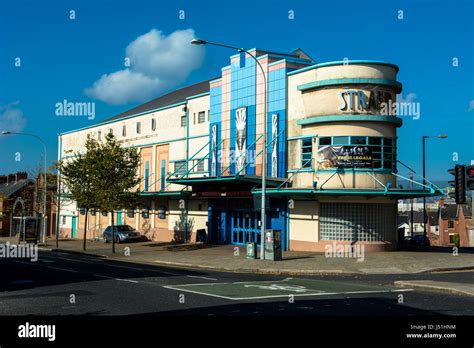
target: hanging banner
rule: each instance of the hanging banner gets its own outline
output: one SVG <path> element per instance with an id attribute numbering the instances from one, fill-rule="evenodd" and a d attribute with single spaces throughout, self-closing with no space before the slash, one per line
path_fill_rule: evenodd
<path id="1" fill-rule="evenodd" d="M 214 176 L 213 177 L 217 176 L 217 124 L 213 124 L 211 130 L 211 150 L 212 148 L 211 155 L 211 171 L 210 176 Z"/>
<path id="2" fill-rule="evenodd" d="M 328 146 L 330 145 L 321 147 L 318 151 L 318 169 L 333 168 L 372 168 L 372 148 L 369 146 L 359 146 L 355 145 L 353 146 L 349 145 L 345 146 Z"/>
<path id="3" fill-rule="evenodd" d="M 235 153 L 235 161 L 236 173 L 243 175 L 245 174 L 246 154 L 246 109 L 247 108 L 243 107 L 236 110 L 236 130 Z"/>
<path id="4" fill-rule="evenodd" d="M 277 172 L 278 166 L 278 114 L 273 114 L 272 117 L 272 127 L 271 131 L 272 136 L 272 140 L 271 165 L 271 177 L 276 177 L 278 176 Z"/>

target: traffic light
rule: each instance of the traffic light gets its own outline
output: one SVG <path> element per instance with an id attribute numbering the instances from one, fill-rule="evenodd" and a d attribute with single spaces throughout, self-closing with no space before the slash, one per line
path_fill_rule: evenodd
<path id="1" fill-rule="evenodd" d="M 466 166 L 466 189 L 469 190 L 474 190 L 474 165 L 469 165 L 471 166 Z"/>
<path id="2" fill-rule="evenodd" d="M 462 165 L 456 165 L 453 169 L 447 170 L 450 174 L 454 175 L 454 181 L 447 182 L 454 188 L 454 193 L 450 193 L 449 196 L 455 199 L 456 204 L 466 204 L 466 166 Z"/>

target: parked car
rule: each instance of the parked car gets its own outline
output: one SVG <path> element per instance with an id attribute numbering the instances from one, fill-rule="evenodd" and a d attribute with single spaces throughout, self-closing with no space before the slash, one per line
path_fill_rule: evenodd
<path id="1" fill-rule="evenodd" d="M 128 225 L 116 225 L 114 227 L 115 231 L 114 236 L 115 234 L 115 241 L 116 243 L 136 241 L 141 241 L 142 237 L 140 233 L 135 230 L 135 229 Z M 112 227 L 108 226 L 103 233 L 103 239 L 105 243 L 112 242 Z"/>
<path id="2" fill-rule="evenodd" d="M 421 245 L 430 245 L 430 243 L 429 238 L 424 236 L 425 235 L 417 235 L 413 237 L 410 244 Z"/>

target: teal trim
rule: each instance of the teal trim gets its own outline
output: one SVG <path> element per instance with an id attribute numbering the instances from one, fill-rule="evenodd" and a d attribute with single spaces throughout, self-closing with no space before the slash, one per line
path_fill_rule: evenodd
<path id="1" fill-rule="evenodd" d="M 386 190 L 388 189 L 380 190 L 356 189 L 325 189 L 321 190 L 307 189 L 290 189 L 292 188 L 275 189 L 267 189 L 267 194 L 279 194 L 283 195 L 300 194 L 313 196 L 316 195 L 332 195 L 339 196 L 343 195 L 360 196 L 386 196 L 410 198 L 439 196 L 444 195 L 441 191 L 436 191 L 432 189 L 428 190 Z M 261 194 L 261 190 L 259 189 L 252 190 L 252 194 L 256 195 Z"/>
<path id="2" fill-rule="evenodd" d="M 180 196 L 185 192 L 179 191 L 170 191 L 166 192 L 159 191 L 155 192 L 140 192 L 139 196 Z"/>
<path id="3" fill-rule="evenodd" d="M 216 78 L 218 79 L 211 80 L 210 83 L 214 83 L 220 81 L 222 81 L 222 78 Z"/>
<path id="4" fill-rule="evenodd" d="M 189 100 L 197 98 L 211 94 L 209 93 L 211 92 L 206 92 L 204 93 L 203 93 L 187 97 L 186 100 Z"/>
<path id="5" fill-rule="evenodd" d="M 345 174 L 364 174 L 369 173 L 386 174 L 390 174 L 394 172 L 393 169 L 375 169 L 353 168 L 334 168 L 332 169 L 320 169 L 316 171 L 319 173 L 330 173 L 339 172 Z"/>
<path id="6" fill-rule="evenodd" d="M 307 136 L 302 136 L 288 137 L 287 140 L 288 141 L 292 140 L 296 140 L 308 138 L 314 138 L 319 136 L 317 135 L 309 135 Z"/>
<path id="7" fill-rule="evenodd" d="M 316 81 L 299 85 L 297 87 L 298 90 L 303 91 L 307 90 L 321 87 L 337 85 L 360 84 L 364 84 L 383 85 L 397 88 L 398 91 L 401 91 L 403 85 L 399 82 L 394 80 L 375 78 L 341 78 L 337 79 L 331 79 Z"/>
<path id="8" fill-rule="evenodd" d="M 297 120 L 297 125 L 305 125 L 318 123 L 335 122 L 369 121 L 376 122 L 381 122 L 394 123 L 399 128 L 402 124 L 402 119 L 398 117 L 394 116 L 386 115 L 371 115 L 351 114 L 346 115 L 331 115 L 313 116 Z"/>
<path id="9" fill-rule="evenodd" d="M 316 172 L 316 170 L 309 168 L 303 168 L 299 169 L 290 169 L 286 171 L 289 173 L 306 172 Z"/>
<path id="10" fill-rule="evenodd" d="M 143 147 L 161 144 L 164 144 L 179 141 L 183 141 L 187 139 L 186 137 L 182 137 L 184 138 L 179 138 L 161 141 L 157 142 L 141 144 L 128 146 L 125 148 L 138 147 Z M 188 138 L 190 139 L 194 139 L 199 138 L 208 137 L 208 133 L 204 135 L 192 136 Z"/>
<path id="11" fill-rule="evenodd" d="M 382 61 L 372 60 L 350 60 L 346 61 L 336 61 L 316 64 L 311 66 L 296 70 L 287 73 L 287 75 L 292 75 L 307 71 L 318 68 L 322 67 L 342 65 L 360 64 L 363 65 L 363 64 L 370 65 L 383 65 L 391 67 L 396 69 L 397 73 L 399 71 L 399 67 L 397 65 L 390 63 Z"/>
<path id="12" fill-rule="evenodd" d="M 155 109 L 145 111 L 145 112 L 129 115 L 124 117 L 111 120 L 102 122 L 89 126 L 74 130 L 66 132 L 60 133 L 60 135 L 63 135 L 73 133 L 87 129 L 88 129 L 120 121 L 128 119 L 147 114 L 154 112 L 163 110 L 175 107 L 181 105 L 185 104 L 188 102 L 184 101 L 182 102 L 181 102 Z"/>

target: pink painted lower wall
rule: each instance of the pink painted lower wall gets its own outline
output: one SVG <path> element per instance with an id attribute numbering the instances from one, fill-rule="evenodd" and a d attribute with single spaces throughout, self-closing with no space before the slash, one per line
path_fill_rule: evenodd
<path id="1" fill-rule="evenodd" d="M 311 242 L 294 240 L 290 240 L 289 247 L 290 245 L 290 250 L 295 251 L 323 252 L 324 252 L 327 245 L 333 245 L 334 242 L 336 242 L 336 245 L 347 245 L 352 243 L 348 241 L 329 241 Z M 395 241 L 391 242 L 359 242 L 355 245 L 364 245 L 364 252 L 376 252 L 385 251 L 396 250 L 397 245 Z"/>

